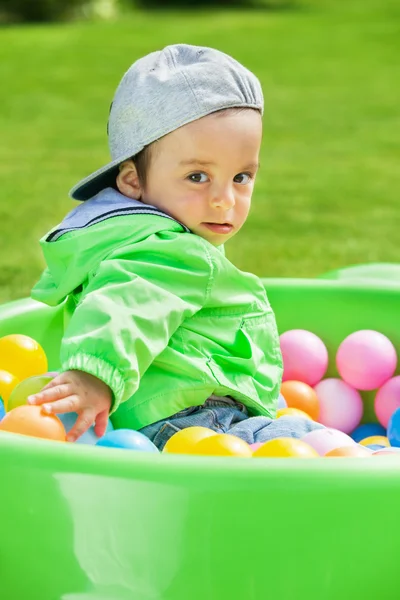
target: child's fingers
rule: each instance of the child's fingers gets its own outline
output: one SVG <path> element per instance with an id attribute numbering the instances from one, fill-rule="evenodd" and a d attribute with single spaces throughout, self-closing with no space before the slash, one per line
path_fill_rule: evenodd
<path id="1" fill-rule="evenodd" d="M 86 432 L 94 422 L 96 415 L 94 411 L 88 408 L 83 411 L 79 416 L 72 429 L 68 432 L 67 437 L 67 442 L 73 442 Z"/>
<path id="2" fill-rule="evenodd" d="M 80 397 L 76 395 L 72 395 L 65 398 L 48 403 L 44 403 L 42 406 L 43 411 L 49 414 L 60 414 L 74 412 L 78 412 L 82 409 Z"/>
<path id="3" fill-rule="evenodd" d="M 27 399 L 28 403 L 31 404 L 40 405 L 49 402 L 53 402 L 57 400 L 69 397 L 72 393 L 72 388 L 70 384 L 60 384 L 47 389 L 42 389 L 39 393 L 31 395 Z"/>
<path id="4" fill-rule="evenodd" d="M 102 437 L 105 433 L 107 428 L 108 420 L 108 410 L 105 410 L 98 414 L 96 418 L 95 424 L 94 431 L 97 436 L 98 437 Z"/>

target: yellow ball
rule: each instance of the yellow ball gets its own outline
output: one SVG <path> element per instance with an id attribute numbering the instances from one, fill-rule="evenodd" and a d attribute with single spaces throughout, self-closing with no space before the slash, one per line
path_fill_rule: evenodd
<path id="1" fill-rule="evenodd" d="M 305 412 L 296 408 L 286 407 L 277 410 L 276 417 L 277 419 L 283 416 L 289 416 L 305 418 L 309 420 L 313 420 L 310 415 L 309 415 Z"/>
<path id="2" fill-rule="evenodd" d="M 167 453 L 190 454 L 194 446 L 201 440 L 217 434 L 213 430 L 199 426 L 193 426 L 181 430 L 174 434 L 168 441 L 164 447 L 163 452 Z"/>
<path id="3" fill-rule="evenodd" d="M 203 439 L 196 444 L 193 449 L 193 454 L 206 455 L 211 456 L 250 457 L 253 455 L 249 445 L 240 438 L 230 434 L 217 434 Z"/>
<path id="4" fill-rule="evenodd" d="M 38 342 L 28 336 L 19 334 L 12 334 L 0 338 L 0 369 L 7 371 L 21 380 L 36 375 L 40 375 L 46 373 L 48 369 L 47 358 L 43 349 Z"/>
<path id="5" fill-rule="evenodd" d="M 373 444 L 380 445 L 387 447 L 391 447 L 388 438 L 385 436 L 381 436 L 377 435 L 378 436 L 370 436 L 366 438 L 359 442 L 362 446 L 375 445 Z"/>
<path id="6" fill-rule="evenodd" d="M 318 458 L 319 454 L 308 444 L 296 438 L 287 438 L 284 437 L 271 440 L 265 443 L 254 452 L 253 457 L 258 458 Z"/>
<path id="7" fill-rule="evenodd" d="M 20 380 L 12 374 L 7 371 L 0 370 L 0 397 L 3 401 L 4 407 L 6 411 L 7 409 L 8 401 L 12 391 L 16 387 Z"/>

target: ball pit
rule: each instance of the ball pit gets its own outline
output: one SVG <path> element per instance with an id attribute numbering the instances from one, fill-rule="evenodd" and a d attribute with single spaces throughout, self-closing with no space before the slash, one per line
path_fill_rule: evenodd
<path id="1" fill-rule="evenodd" d="M 116 600 L 151 597 L 167 600 L 187 600 L 188 593 L 199 598 L 295 598 L 299 600 L 374 600 L 398 595 L 397 573 L 400 548 L 400 525 L 395 517 L 400 500 L 399 449 L 389 447 L 370 454 L 379 460 L 316 458 L 312 460 L 241 459 L 144 452 L 121 452 L 74 444 L 58 444 L 0 432 L 0 476 L 5 493 L 0 496 L 0 509 L 3 515 L 0 549 L 2 560 L 2 594 L 8 598 L 29 598 L 40 580 L 40 600 L 111 597 Z M 362 286 L 328 280 L 264 280 L 281 332 L 299 328 L 312 331 L 322 339 L 329 350 L 330 366 L 325 377 L 337 377 L 334 365 L 336 351 L 343 339 L 358 328 L 382 331 L 400 350 L 400 326 L 398 320 L 400 289 Z M 56 370 L 59 342 L 64 322 L 63 306 L 51 309 L 27 300 L 1 307 L 0 329 L 4 336 L 18 331 L 35 339 L 43 346 L 49 359 L 49 369 Z M 373 407 L 366 401 L 363 423 L 374 422 Z M 385 548 L 385 552 L 363 551 L 359 549 Z M 346 437 L 347 448 L 358 445 Z M 203 569 L 193 569 L 193 564 L 203 564 Z M 225 559 L 234 552 L 234 561 Z"/>

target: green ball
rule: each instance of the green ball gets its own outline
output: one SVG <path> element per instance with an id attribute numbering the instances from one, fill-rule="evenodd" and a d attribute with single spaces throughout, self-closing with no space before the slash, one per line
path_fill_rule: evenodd
<path id="1" fill-rule="evenodd" d="M 12 391 L 9 397 L 7 411 L 8 412 L 17 407 L 26 404 L 28 396 L 35 394 L 41 391 L 43 387 L 47 385 L 55 377 L 44 375 L 30 377 L 20 382 Z"/>

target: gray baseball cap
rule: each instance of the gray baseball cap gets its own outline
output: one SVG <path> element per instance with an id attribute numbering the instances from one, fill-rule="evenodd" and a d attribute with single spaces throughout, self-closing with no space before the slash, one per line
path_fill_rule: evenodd
<path id="1" fill-rule="evenodd" d="M 146 146 L 184 125 L 219 110 L 234 107 L 247 107 L 257 109 L 263 112 L 263 96 L 260 83 L 255 75 L 230 56 L 215 49 L 182 44 L 169 45 L 162 50 L 151 53 L 136 61 L 124 75 L 116 91 L 111 105 L 107 129 L 109 145 L 112 161 L 82 180 L 71 189 L 70 196 L 77 200 L 87 200 L 105 188 L 114 185 L 121 163 L 137 154 Z"/>

